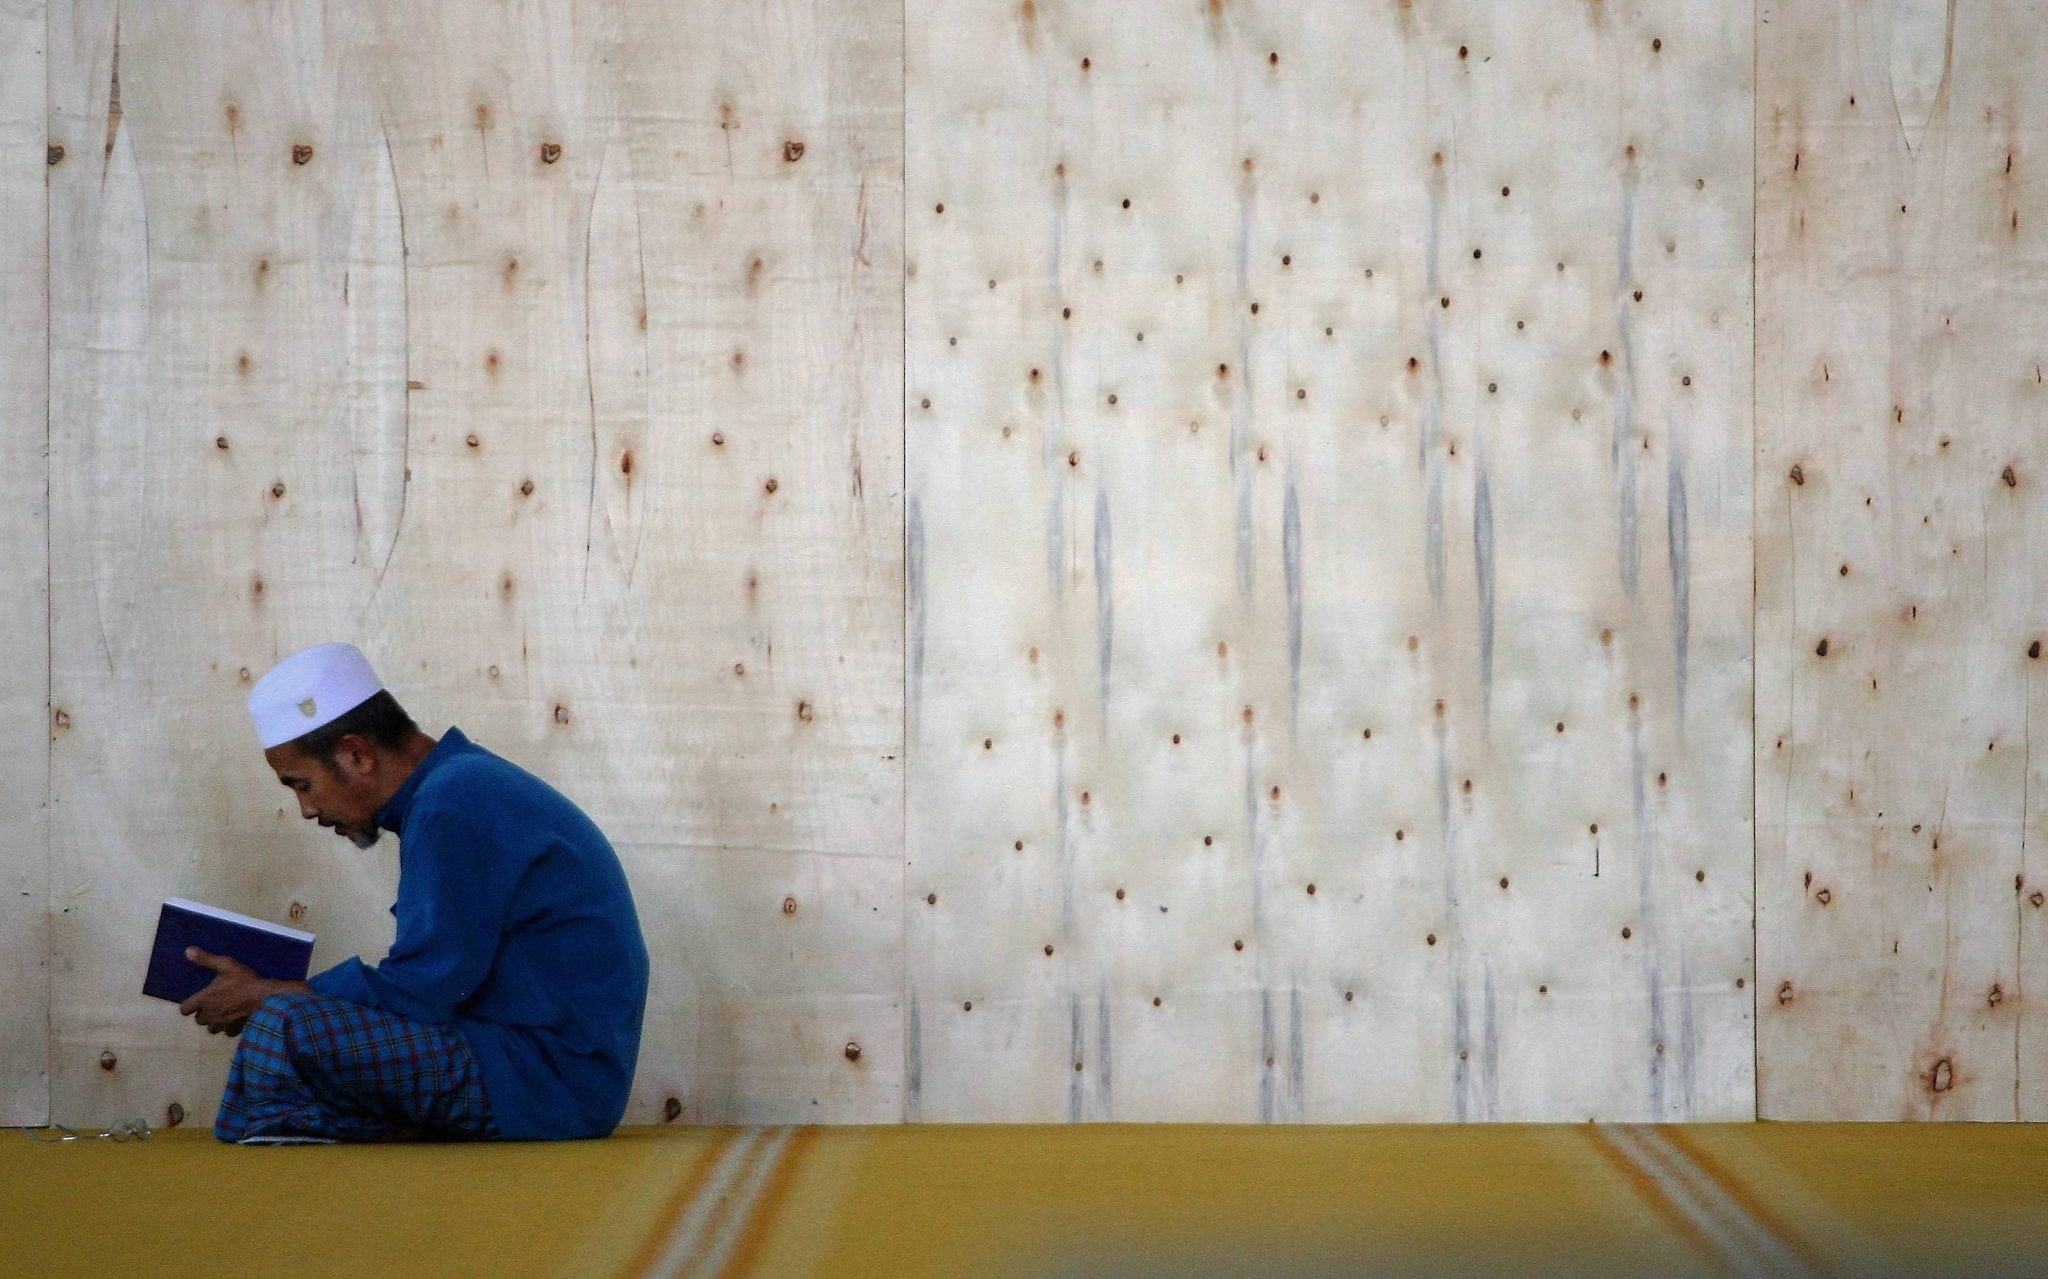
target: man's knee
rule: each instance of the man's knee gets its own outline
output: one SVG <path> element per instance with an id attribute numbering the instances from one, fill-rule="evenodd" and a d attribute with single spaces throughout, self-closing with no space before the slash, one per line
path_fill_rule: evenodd
<path id="1" fill-rule="evenodd" d="M 281 1094 L 294 1094 L 303 1087 L 305 1044 L 318 1037 L 309 1033 L 309 1020 L 317 1015 L 314 996 L 298 991 L 267 997 L 250 1015 L 244 1024 L 230 1071 L 227 1093 L 216 1121 L 215 1136 L 222 1141 L 235 1142 L 261 1129 L 265 1114 Z"/>
<path id="2" fill-rule="evenodd" d="M 243 1030 L 245 1042 L 251 1037 L 275 1037 L 288 1050 L 303 1042 L 306 1028 L 315 1015 L 314 1008 L 316 997 L 304 992 L 284 992 L 266 997 L 248 1019 Z"/>

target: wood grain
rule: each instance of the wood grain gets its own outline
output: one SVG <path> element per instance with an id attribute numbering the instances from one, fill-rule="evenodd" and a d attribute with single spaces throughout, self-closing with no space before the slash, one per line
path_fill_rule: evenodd
<path id="1" fill-rule="evenodd" d="M 1589 6 L 1027 5 L 912 14 L 908 41 L 906 407 L 910 486 L 909 1113 L 914 1119 L 1730 1119 L 1751 1114 L 1749 28 L 1747 12 Z"/>
<path id="2" fill-rule="evenodd" d="M 641 4 L 240 6 L 199 11 L 61 3 L 51 61 L 55 126 L 85 162 L 56 176 L 54 537 L 58 548 L 54 680 L 71 726 L 58 745 L 55 1092 L 62 1114 L 211 1113 L 229 1049 L 136 994 L 132 948 L 171 892 L 298 923 L 321 934 L 317 965 L 388 944 L 396 862 L 388 847 L 364 856 L 300 823 L 258 757 L 242 708 L 250 680 L 287 651 L 328 638 L 356 641 L 431 732 L 451 723 L 551 780 L 591 812 L 625 858 L 656 967 L 632 1117 L 656 1119 L 672 1095 L 697 1120 L 888 1119 L 900 1113 L 901 645 L 899 155 L 895 12 L 873 4 L 789 3 L 767 11 Z"/>
<path id="3" fill-rule="evenodd" d="M 1875 1120 L 2041 1118 L 2041 1038 L 2026 997 L 2042 980 L 2044 913 L 2036 902 L 2041 799 L 2028 741 L 2041 672 L 2043 504 L 2038 494 L 2048 342 L 2039 160 L 2048 100 L 2039 70 L 2048 51 L 2037 6 L 1893 4 L 1788 6 L 1758 34 L 1758 764 L 1759 1110 L 1765 1117 Z"/>
<path id="4" fill-rule="evenodd" d="M 0 777 L 7 784 L 0 802 L 0 967 L 9 994 L 0 1001 L 0 1124 L 40 1124 L 48 1115 L 47 1069 L 49 990 L 47 926 L 49 757 L 52 726 L 48 701 L 47 386 L 47 259 L 45 170 L 64 158 L 50 151 L 44 131 L 44 55 L 46 16 L 42 0 L 0 1 L 0 227 L 9 228 L 0 238 L 0 594 L 8 603 L 0 618 Z"/>

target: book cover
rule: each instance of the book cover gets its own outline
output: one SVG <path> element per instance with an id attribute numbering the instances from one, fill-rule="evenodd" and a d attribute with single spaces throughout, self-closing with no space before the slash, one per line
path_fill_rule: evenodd
<path id="1" fill-rule="evenodd" d="M 312 934 L 199 903 L 175 898 L 163 902 L 142 994 L 179 1004 L 208 985 L 216 974 L 185 959 L 184 950 L 189 946 L 238 960 L 266 978 L 277 980 L 302 980 L 307 977 L 315 938 Z"/>

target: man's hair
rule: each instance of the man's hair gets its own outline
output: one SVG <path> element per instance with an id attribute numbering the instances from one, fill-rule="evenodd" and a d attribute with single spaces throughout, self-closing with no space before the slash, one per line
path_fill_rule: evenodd
<path id="1" fill-rule="evenodd" d="M 414 721 L 388 691 L 381 690 L 367 700 L 326 724 L 294 739 L 291 745 L 307 755 L 318 759 L 329 768 L 336 767 L 338 742 L 346 735 L 358 735 L 381 747 L 396 750 L 406 745 L 418 730 Z"/>

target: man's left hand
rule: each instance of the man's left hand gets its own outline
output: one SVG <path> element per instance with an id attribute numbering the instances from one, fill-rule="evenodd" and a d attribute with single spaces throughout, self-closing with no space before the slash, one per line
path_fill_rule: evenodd
<path id="1" fill-rule="evenodd" d="M 304 982 L 289 982 L 263 978 L 239 961 L 191 947 L 184 953 L 188 960 L 217 974 L 212 983 L 179 1005 L 180 1014 L 192 1016 L 213 1034 L 239 1035 L 248 1018 L 271 995 L 293 991 L 307 991 L 311 988 Z"/>

